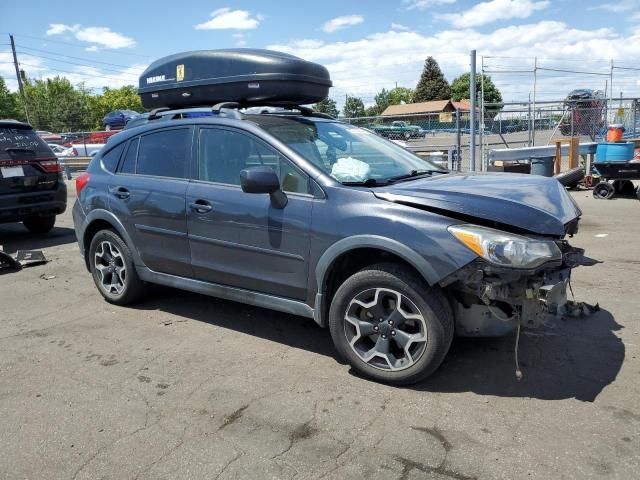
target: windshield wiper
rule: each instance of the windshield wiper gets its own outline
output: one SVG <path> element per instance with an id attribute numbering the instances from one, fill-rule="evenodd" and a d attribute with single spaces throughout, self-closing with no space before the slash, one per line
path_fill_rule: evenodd
<path id="1" fill-rule="evenodd" d="M 445 174 L 450 172 L 444 170 L 430 169 L 426 169 L 424 170 L 412 170 L 410 173 L 391 177 L 390 176 L 387 180 L 388 183 L 393 183 L 401 181 L 413 179 L 431 175 L 435 173 L 441 173 Z"/>
<path id="2" fill-rule="evenodd" d="M 377 179 L 373 178 L 368 178 L 363 181 L 343 181 L 341 185 L 350 186 L 362 186 L 369 187 L 380 186 L 388 184 L 390 182 L 387 180 L 381 181 Z"/>

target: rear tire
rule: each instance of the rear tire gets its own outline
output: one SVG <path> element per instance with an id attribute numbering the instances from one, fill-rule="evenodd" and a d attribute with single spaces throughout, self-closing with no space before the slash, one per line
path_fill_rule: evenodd
<path id="1" fill-rule="evenodd" d="M 136 272 L 131 252 L 120 236 L 114 230 L 99 230 L 91 240 L 88 255 L 90 270 L 97 288 L 106 300 L 110 303 L 118 305 L 127 305 L 139 300 L 144 292 L 144 284 Z"/>
<path id="2" fill-rule="evenodd" d="M 43 215 L 41 216 L 36 216 L 27 218 L 22 221 L 24 225 L 31 233 L 40 234 L 44 234 L 50 232 L 53 228 L 55 224 L 56 219 L 56 215 Z"/>
<path id="3" fill-rule="evenodd" d="M 415 383 L 428 377 L 439 367 L 450 347 L 454 331 L 454 318 L 447 300 L 438 288 L 428 286 L 425 281 L 409 268 L 391 263 L 384 263 L 367 267 L 348 278 L 338 289 L 332 301 L 329 314 L 329 327 L 334 344 L 339 353 L 360 374 L 375 381 L 398 385 Z"/>

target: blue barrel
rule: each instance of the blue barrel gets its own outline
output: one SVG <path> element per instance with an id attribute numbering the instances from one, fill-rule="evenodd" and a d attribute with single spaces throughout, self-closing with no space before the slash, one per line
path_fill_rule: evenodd
<path id="1" fill-rule="evenodd" d="M 539 157 L 533 157 L 530 159 L 531 163 L 531 169 L 530 173 L 534 175 L 539 175 L 549 177 L 553 177 L 554 170 L 555 156 L 543 156 Z"/>
<path id="2" fill-rule="evenodd" d="M 628 162 L 634 158 L 634 142 L 602 142 L 597 145 L 595 163 L 604 162 Z"/>

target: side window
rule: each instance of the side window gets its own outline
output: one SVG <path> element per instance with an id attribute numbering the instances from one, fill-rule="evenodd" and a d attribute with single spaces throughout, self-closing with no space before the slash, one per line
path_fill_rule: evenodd
<path id="1" fill-rule="evenodd" d="M 186 178 L 188 164 L 191 133 L 190 128 L 182 128 L 178 129 L 165 130 L 141 136 L 138 151 L 138 158 L 136 168 L 136 174 L 178 178 Z"/>
<path id="2" fill-rule="evenodd" d="M 309 193 L 309 185 L 308 176 L 294 166 L 273 149 L 254 139 L 245 133 L 221 129 L 203 128 L 200 132 L 199 155 L 199 180 L 235 185 L 240 185 L 240 173 L 243 169 L 262 165 L 271 167 L 278 174 L 283 191 L 297 193 Z"/>
<path id="3" fill-rule="evenodd" d="M 127 173 L 131 174 L 135 173 L 136 160 L 138 151 L 139 137 L 137 137 L 129 141 L 127 149 L 119 168 L 119 173 Z"/>
<path id="4" fill-rule="evenodd" d="M 126 143 L 127 142 L 123 142 L 110 150 L 102 156 L 102 164 L 104 169 L 112 173 L 115 172 Z"/>

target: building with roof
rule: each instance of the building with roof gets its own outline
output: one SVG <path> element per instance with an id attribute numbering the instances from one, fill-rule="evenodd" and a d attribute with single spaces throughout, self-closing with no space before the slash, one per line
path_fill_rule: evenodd
<path id="1" fill-rule="evenodd" d="M 470 100 L 465 99 L 458 102 L 450 100 L 438 100 L 406 104 L 394 105 L 390 105 L 383 111 L 381 115 L 386 117 L 415 115 L 418 116 L 429 114 L 451 113 L 456 111 L 456 109 L 466 112 L 470 111 Z"/>

